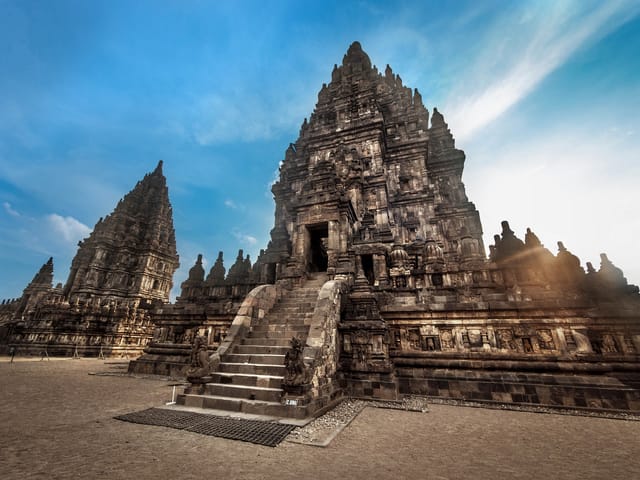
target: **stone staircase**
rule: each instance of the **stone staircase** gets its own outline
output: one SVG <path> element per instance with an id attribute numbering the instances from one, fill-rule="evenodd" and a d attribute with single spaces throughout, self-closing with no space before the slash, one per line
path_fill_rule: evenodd
<path id="1" fill-rule="evenodd" d="M 188 393 L 192 388 L 177 397 L 177 404 L 192 407 L 222 410 L 250 414 L 283 417 L 303 418 L 307 416 L 306 411 L 295 406 L 283 405 L 281 399 L 284 393 L 281 386 L 285 373 L 284 360 L 286 352 L 290 349 L 290 341 L 293 336 L 297 337 L 305 344 L 309 330 L 309 324 L 315 308 L 319 290 L 328 279 L 326 274 L 315 274 L 302 286 L 287 292 L 263 319 L 252 325 L 245 336 L 236 340 L 228 352 L 221 355 L 218 367 L 211 375 L 211 381 L 204 385 L 204 391 L 198 394 Z"/>

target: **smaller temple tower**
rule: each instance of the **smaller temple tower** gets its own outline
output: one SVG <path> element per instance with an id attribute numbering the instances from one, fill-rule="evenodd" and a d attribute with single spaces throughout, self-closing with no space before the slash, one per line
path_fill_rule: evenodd
<path id="1" fill-rule="evenodd" d="M 116 299 L 139 299 L 168 301 L 172 283 L 172 278 L 179 265 L 172 216 L 172 208 L 169 201 L 168 190 L 160 161 L 154 171 L 146 175 L 118 204 L 113 212 L 105 218 L 99 220 L 90 236 L 79 243 L 79 249 L 73 261 L 64 293 L 70 301 L 98 296 Z"/>
<path id="2" fill-rule="evenodd" d="M 14 314 L 16 316 L 20 316 L 23 312 L 27 311 L 40 302 L 43 298 L 51 293 L 53 289 L 53 259 L 51 256 L 46 263 L 42 265 L 40 269 L 29 284 L 24 290 L 18 306 Z"/>
<path id="3" fill-rule="evenodd" d="M 25 289 L 21 298 L 4 304 L 0 310 L 0 340 L 29 352 L 47 352 L 52 355 L 123 356 L 140 353 L 151 339 L 153 328 L 150 311 L 157 302 L 167 303 L 172 285 L 172 277 L 179 265 L 170 203 L 161 160 L 155 170 L 147 175 L 126 195 L 120 200 L 112 213 L 98 222 L 89 237 L 80 242 L 66 285 L 53 287 L 53 259 L 48 260 Z"/>

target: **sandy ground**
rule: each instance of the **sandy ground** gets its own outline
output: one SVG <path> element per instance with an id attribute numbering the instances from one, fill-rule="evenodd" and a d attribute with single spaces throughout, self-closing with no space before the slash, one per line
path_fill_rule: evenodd
<path id="1" fill-rule="evenodd" d="M 250 479 L 465 479 L 559 478 L 564 479 L 640 479 L 640 422 L 436 405 L 430 405 L 430 413 L 421 413 L 367 408 L 325 448 L 285 442 L 273 448 L 159 427 L 132 424 L 114 420 L 113 416 L 163 404 L 171 398 L 170 382 L 158 379 L 89 375 L 88 372 L 119 372 L 125 365 L 97 360 L 53 359 L 49 361 L 20 359 L 9 365 L 7 357 L 0 357 L 0 479 L 53 478 L 163 479 L 210 478 Z"/>

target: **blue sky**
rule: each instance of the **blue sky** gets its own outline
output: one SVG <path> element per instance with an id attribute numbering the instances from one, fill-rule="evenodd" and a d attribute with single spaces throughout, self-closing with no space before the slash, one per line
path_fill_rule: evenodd
<path id="1" fill-rule="evenodd" d="M 221 249 L 228 269 L 241 247 L 254 259 L 268 241 L 274 206 L 269 188 L 288 144 L 296 140 L 301 122 L 312 112 L 319 90 L 352 41 L 358 40 L 380 70 L 389 63 L 406 85 L 420 89 L 426 107 L 441 110 L 467 160 L 463 177 L 469 197 L 480 211 L 487 246 L 505 218 L 521 238 L 530 226 L 554 254 L 559 239 L 583 261 L 599 266 L 599 253 L 606 252 L 632 283 L 640 283 L 640 255 L 635 244 L 640 236 L 640 161 L 640 2 L 636 1 L 395 1 L 310 2 L 290 1 L 0 1 L 0 298 L 17 297 L 49 255 L 54 257 L 56 282 L 65 282 L 77 242 L 162 158 L 169 186 L 181 266 L 174 283 L 179 286 L 199 252 L 210 265 Z"/>

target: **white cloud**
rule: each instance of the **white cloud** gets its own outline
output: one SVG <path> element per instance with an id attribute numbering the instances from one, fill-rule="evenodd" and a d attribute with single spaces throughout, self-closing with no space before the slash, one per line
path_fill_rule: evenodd
<path id="1" fill-rule="evenodd" d="M 469 138 L 482 127 L 498 117 L 527 95 L 547 76 L 566 62 L 575 51 L 605 35 L 638 13 L 640 4 L 614 0 L 596 3 L 594 7 L 584 3 L 563 2 L 547 3 L 538 6 L 539 11 L 533 11 L 537 7 L 526 3 L 517 11 L 508 13 L 492 27 L 492 33 L 485 43 L 486 47 L 467 72 L 461 72 L 461 83 L 444 110 L 459 139 Z"/>
<path id="2" fill-rule="evenodd" d="M 245 206 L 241 204 L 239 204 L 234 201 L 230 199 L 226 199 L 223 204 L 228 208 L 234 210 L 238 210 L 242 211 L 245 210 Z"/>
<path id="3" fill-rule="evenodd" d="M 19 217 L 21 216 L 19 212 L 15 210 L 9 202 L 3 202 L 3 206 L 5 211 L 11 216 L 15 217 Z"/>
<path id="4" fill-rule="evenodd" d="M 257 238 L 251 235 L 242 233 L 237 231 L 232 232 L 232 233 L 235 238 L 244 245 L 253 246 L 257 244 Z"/>
<path id="5" fill-rule="evenodd" d="M 75 244 L 77 242 L 81 240 L 90 234 L 91 230 L 90 228 L 71 216 L 64 217 L 54 213 L 53 213 L 46 216 L 46 221 L 55 233 L 59 234 L 66 242 Z"/>

